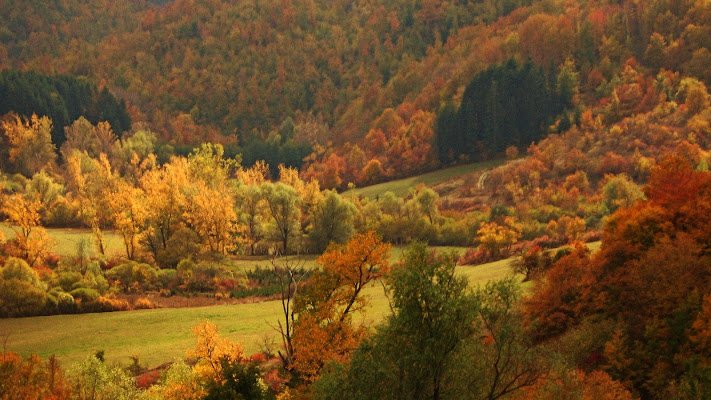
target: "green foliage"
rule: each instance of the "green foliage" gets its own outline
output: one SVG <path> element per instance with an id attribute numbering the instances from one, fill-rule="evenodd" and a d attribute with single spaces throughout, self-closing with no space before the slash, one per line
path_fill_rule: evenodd
<path id="1" fill-rule="evenodd" d="M 36 287 L 42 287 L 42 283 L 37 272 L 28 265 L 24 260 L 13 257 L 7 259 L 4 265 L 0 270 L 0 278 L 7 280 L 14 279 L 28 283 Z"/>
<path id="2" fill-rule="evenodd" d="M 114 267 L 106 272 L 106 277 L 116 281 L 126 291 L 137 288 L 148 289 L 154 285 L 157 277 L 157 271 L 153 266 L 146 264 L 131 261 Z"/>
<path id="3" fill-rule="evenodd" d="M 69 375 L 73 382 L 73 391 L 79 398 L 97 400 L 133 400 L 140 398 L 140 391 L 136 388 L 134 380 L 126 375 L 121 368 L 109 366 L 94 355 L 88 357 L 69 371 Z"/>
<path id="4" fill-rule="evenodd" d="M 454 275 L 454 262 L 451 255 L 440 255 L 429 252 L 422 244 L 416 244 L 405 250 L 402 263 L 393 269 L 389 282 L 394 313 L 378 329 L 374 335 L 363 340 L 348 364 L 343 365 L 331 364 L 328 372 L 314 386 L 316 398 L 333 399 L 447 399 L 491 399 L 506 398 L 510 394 L 534 383 L 546 370 L 540 350 L 529 346 L 521 328 L 520 315 L 517 309 L 521 291 L 514 277 L 492 282 L 472 293 L 467 288 L 466 281 Z"/>
<path id="5" fill-rule="evenodd" d="M 279 182 L 276 183 L 264 182 L 261 187 L 271 218 L 270 230 L 273 238 L 277 241 L 281 242 L 283 254 L 288 254 L 290 249 L 289 245 L 291 238 L 298 238 L 300 234 L 299 218 L 301 213 L 299 207 L 301 200 L 297 195 L 296 190 L 292 187 Z"/>
<path id="6" fill-rule="evenodd" d="M 602 193 L 604 197 L 604 205 L 606 206 L 610 213 L 614 212 L 619 208 L 626 208 L 631 206 L 639 200 L 644 199 L 644 194 L 639 186 L 626 175 L 624 174 L 614 176 L 609 176 L 606 181 L 602 189 Z"/>
<path id="7" fill-rule="evenodd" d="M 357 211 L 356 207 L 353 203 L 337 194 L 335 191 L 328 191 L 317 207 L 312 216 L 312 223 L 309 235 L 313 248 L 316 253 L 320 253 L 324 251 L 330 243 L 334 243 L 343 244 L 349 239 L 353 232 L 353 218 Z"/>
<path id="8" fill-rule="evenodd" d="M 468 292 L 466 279 L 454 276 L 454 257 L 450 255 L 439 255 L 432 253 L 422 244 L 415 244 L 406 250 L 401 264 L 394 267 L 388 280 L 394 313 L 372 338 L 364 340 L 354 354 L 350 365 L 340 374 L 325 377 L 316 384 L 316 390 L 324 398 L 384 399 L 447 398 L 453 393 L 447 383 L 453 370 L 456 352 L 461 351 L 464 339 L 476 333 L 475 317 L 478 307 L 473 296 Z"/>
<path id="9" fill-rule="evenodd" d="M 275 398 L 274 394 L 270 388 L 260 379 L 261 372 L 258 365 L 253 362 L 248 363 L 232 362 L 224 359 L 220 361 L 221 367 L 221 381 L 209 381 L 206 388 L 208 393 L 203 399 L 208 400 L 266 400 Z"/>
<path id="10" fill-rule="evenodd" d="M 95 301 L 100 297 L 100 293 L 94 289 L 81 287 L 73 290 L 68 293 L 75 299 L 81 299 L 82 302 L 91 302 Z"/>
<path id="11" fill-rule="evenodd" d="M 546 133 L 548 126 L 561 110 L 553 99 L 553 90 L 547 86 L 543 70 L 530 62 L 520 65 L 516 61 L 512 60 L 504 64 L 490 67 L 476 76 L 468 85 L 464 93 L 461 105 L 455 116 L 452 106 L 441 109 L 438 119 L 437 143 L 440 161 L 449 163 L 457 160 L 461 154 L 477 160 L 485 159 L 501 152 L 511 145 L 526 147 Z M 530 94 L 535 93 L 535 97 Z"/>
<path id="12" fill-rule="evenodd" d="M 0 316 L 5 317 L 17 317 L 37 315 L 45 311 L 47 300 L 47 296 L 44 290 L 39 288 L 28 281 L 15 278 L 5 280 L 0 278 Z"/>

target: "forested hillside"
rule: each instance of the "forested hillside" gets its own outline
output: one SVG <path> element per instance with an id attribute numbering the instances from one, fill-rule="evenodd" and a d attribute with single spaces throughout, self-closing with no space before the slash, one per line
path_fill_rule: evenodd
<path id="1" fill-rule="evenodd" d="M 663 0 L 647 2 L 563 1 L 490 1 L 474 2 L 408 1 L 383 2 L 374 0 L 350 2 L 175 1 L 162 5 L 140 2 L 83 5 L 78 3 L 4 2 L 0 33 L 0 66 L 5 69 L 25 69 L 87 77 L 127 102 L 133 121 L 147 121 L 161 140 L 175 145 L 194 145 L 209 139 L 234 144 L 230 154 L 241 152 L 249 163 L 285 146 L 290 148 L 268 161 L 272 166 L 284 161 L 331 187 L 344 187 L 349 182 L 363 184 L 415 173 L 460 159 L 446 150 L 466 130 L 485 126 L 490 139 L 470 138 L 463 156 L 475 159 L 494 156 L 512 144 L 524 150 L 535 138 L 579 124 L 582 112 L 609 103 L 628 102 L 641 94 L 638 86 L 616 89 L 631 58 L 635 59 L 643 76 L 653 80 L 661 68 L 709 82 L 709 11 L 704 2 Z M 500 107 L 524 115 L 533 103 L 543 115 L 520 118 L 517 126 L 510 126 L 511 119 L 489 108 L 485 125 L 435 123 L 436 115 L 447 116 L 463 102 L 467 108 L 477 106 L 469 100 L 491 76 L 484 72 L 488 66 L 504 65 L 512 59 L 523 65 L 530 61 L 537 67 L 517 85 L 537 95 L 526 106 L 500 103 Z M 312 152 L 304 164 L 299 158 Z M 491 148 L 489 140 L 501 136 Z M 298 143 L 309 144 L 297 151 Z"/>
<path id="2" fill-rule="evenodd" d="M 711 2 L 702 0 L 393 0 L 190 0 L 74 1 L 0 1 L 0 280 L 0 318 L 131 310 L 156 307 L 150 297 L 167 303 L 280 300 L 279 345 L 264 340 L 263 351 L 250 357 L 207 322 L 195 328 L 198 343 L 187 361 L 144 374 L 138 360 L 123 370 L 106 365 L 100 351 L 63 376 L 55 360 L 24 359 L 2 347 L 0 363 L 0 398 L 9 393 L 86 399 L 99 392 L 113 399 L 321 398 L 536 399 L 699 399 L 711 397 L 711 288 L 709 214 L 711 210 L 711 50 Z M 511 257 L 511 277 L 474 289 L 454 270 L 457 262 L 471 268 Z M 352 189 L 429 172 L 432 184 L 362 196 Z M 369 323 L 366 291 L 384 289 L 390 310 L 376 327 Z M 56 249 L 48 229 L 71 228 L 82 237 L 73 249 Z M 427 245 L 468 247 L 461 254 L 431 251 Z M 591 253 L 583 243 L 601 241 L 600 251 Z M 108 238 L 121 249 L 109 252 Z M 390 257 L 393 244 L 402 256 Z M 452 177 L 451 170 L 470 172 Z"/>

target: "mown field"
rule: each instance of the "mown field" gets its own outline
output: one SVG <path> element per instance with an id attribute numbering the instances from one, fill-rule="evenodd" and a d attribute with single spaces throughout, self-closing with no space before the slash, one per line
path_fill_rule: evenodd
<path id="1" fill-rule="evenodd" d="M 360 195 L 371 198 L 381 195 L 389 191 L 393 192 L 397 196 L 402 197 L 408 194 L 409 190 L 422 183 L 428 186 L 432 186 L 479 170 L 491 168 L 503 164 L 506 160 L 494 160 L 492 161 L 462 165 L 454 167 L 442 169 L 420 175 L 355 189 L 343 193 L 347 195 L 350 194 Z"/>
<path id="2" fill-rule="evenodd" d="M 54 354 L 66 365 L 76 362 L 98 350 L 104 350 L 106 360 L 127 364 L 131 355 L 138 355 L 143 365 L 151 367 L 186 355 L 186 351 L 194 347 L 194 339 L 190 328 L 204 320 L 209 320 L 217 325 L 224 336 L 243 344 L 248 355 L 258 351 L 265 334 L 276 343 L 277 335 L 272 327 L 280 317 L 280 304 L 277 300 L 258 303 L 190 308 L 145 310 L 110 313 L 37 317 L 0 320 L 0 340 L 5 340 L 7 350 L 16 351 L 22 354 L 36 353 L 44 358 Z M 478 266 L 461 266 L 457 268 L 457 273 L 467 277 L 474 286 L 510 274 L 509 259 Z M 367 323 L 372 324 L 382 319 L 389 311 L 388 300 L 379 284 L 365 289 L 370 301 L 370 307 L 365 317 Z M 397 247 L 394 252 L 396 256 L 403 250 Z"/>

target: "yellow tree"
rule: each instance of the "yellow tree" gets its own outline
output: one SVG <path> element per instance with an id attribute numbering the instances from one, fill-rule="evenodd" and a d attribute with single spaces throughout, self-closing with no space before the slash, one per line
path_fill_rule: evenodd
<path id="1" fill-rule="evenodd" d="M 44 169 L 53 167 L 56 159 L 55 147 L 51 141 L 52 121 L 46 116 L 41 118 L 33 114 L 29 120 L 14 115 L 0 123 L 0 128 L 7 138 L 9 146 L 8 152 L 10 162 L 13 163 L 16 171 L 28 177 Z"/>
<path id="2" fill-rule="evenodd" d="M 140 240 L 145 234 L 148 215 L 148 211 L 145 202 L 146 197 L 144 191 L 124 181 L 119 179 L 116 185 L 115 192 L 110 195 L 109 204 L 112 211 L 112 220 L 114 227 L 121 233 L 127 257 L 130 261 L 135 259 Z"/>
<path id="3" fill-rule="evenodd" d="M 32 199 L 20 194 L 16 193 L 4 197 L 2 203 L 1 212 L 6 215 L 15 234 L 13 249 L 17 256 L 25 260 L 31 267 L 50 253 L 52 241 L 49 237 L 44 229 L 40 225 L 40 216 L 39 211 L 43 205 L 39 199 Z"/>
<path id="4" fill-rule="evenodd" d="M 294 168 L 285 167 L 284 165 L 279 165 L 279 173 L 280 177 L 279 182 L 294 188 L 299 199 L 301 213 L 300 218 L 301 228 L 304 232 L 310 224 L 313 215 L 323 197 L 318 180 L 312 179 L 308 182 L 304 182 L 299 176 L 298 171 Z"/>
<path id="5" fill-rule="evenodd" d="M 345 361 L 357 345 L 365 332 L 364 326 L 354 326 L 353 315 L 364 310 L 368 302 L 361 292 L 370 283 L 380 279 L 388 273 L 390 245 L 382 241 L 373 231 L 363 234 L 357 234 L 345 245 L 332 247 L 317 259 L 318 270 L 314 274 L 309 285 L 303 295 L 297 298 L 296 311 L 299 316 L 295 326 L 293 339 L 294 355 L 292 368 L 303 379 L 309 382 L 315 381 L 325 363 L 332 360 Z"/>
<path id="6" fill-rule="evenodd" d="M 187 356 L 198 360 L 193 369 L 198 377 L 216 382 L 222 380 L 222 372 L 223 360 L 232 363 L 244 362 L 245 358 L 243 347 L 239 343 L 234 343 L 227 339 L 220 336 L 216 325 L 208 321 L 204 321 L 193 328 L 193 332 L 197 338 L 197 342 L 195 350 L 188 352 Z"/>
<path id="7" fill-rule="evenodd" d="M 521 227 L 515 222 L 513 217 L 505 217 L 503 225 L 496 222 L 483 223 L 477 232 L 478 234 L 477 240 L 480 244 L 479 249 L 485 251 L 492 258 L 497 258 L 502 257 L 521 236 Z"/>
<path id="8" fill-rule="evenodd" d="M 101 154 L 99 160 L 88 157 L 85 153 L 74 152 L 66 161 L 67 165 L 68 185 L 74 193 L 79 204 L 79 209 L 83 220 L 91 228 L 96 240 L 100 253 L 105 256 L 104 238 L 102 229 L 111 221 L 112 216 L 110 204 L 111 194 L 115 192 L 116 178 L 106 155 Z"/>
<path id="9" fill-rule="evenodd" d="M 149 171 L 141 177 L 139 183 L 145 194 L 144 201 L 147 215 L 146 230 L 143 238 L 148 248 L 156 258 L 159 251 L 165 250 L 171 237 L 180 228 L 184 211 L 185 199 L 184 192 L 190 180 L 186 158 L 173 158 L 170 163 L 166 164 L 160 168 Z"/>
<path id="10" fill-rule="evenodd" d="M 236 198 L 236 207 L 239 218 L 239 223 L 244 227 L 246 245 L 249 247 L 249 254 L 255 254 L 257 244 L 264 238 L 265 232 L 264 222 L 268 216 L 264 197 L 260 185 L 267 181 L 269 170 L 268 165 L 263 161 L 258 161 L 251 167 L 247 169 L 238 169 L 237 174 L 238 187 L 235 194 Z"/>
<path id="11" fill-rule="evenodd" d="M 100 154 L 112 154 L 113 149 L 118 140 L 118 138 L 108 122 L 99 122 L 95 127 L 82 116 L 69 126 L 64 128 L 65 132 L 66 140 L 62 145 L 60 151 L 65 160 L 76 150 L 83 152 L 94 158 L 99 158 Z"/>
<path id="12" fill-rule="evenodd" d="M 186 191 L 184 218 L 188 226 L 195 231 L 209 251 L 225 254 L 235 248 L 235 241 L 241 227 L 237 225 L 237 216 L 235 211 L 233 195 L 226 189 L 220 190 L 212 188 L 202 181 L 195 181 Z"/>

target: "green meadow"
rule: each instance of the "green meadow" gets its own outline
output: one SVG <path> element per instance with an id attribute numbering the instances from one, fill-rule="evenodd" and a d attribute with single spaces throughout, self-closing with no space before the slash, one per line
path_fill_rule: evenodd
<path id="1" fill-rule="evenodd" d="M 247 354 L 258 352 L 262 343 L 272 341 L 275 350 L 279 346 L 277 333 L 273 327 L 280 318 L 281 306 L 280 301 L 262 301 L 264 302 L 189 308 L 174 308 L 93 314 L 65 315 L 8 319 L 0 319 L 0 343 L 6 350 L 19 352 L 24 355 L 35 353 L 44 358 L 54 355 L 66 365 L 79 361 L 88 355 L 103 349 L 107 360 L 127 365 L 131 356 L 137 355 L 144 366 L 153 367 L 172 360 L 186 356 L 186 351 L 195 347 L 191 328 L 206 319 L 218 325 L 222 335 L 243 345 Z M 510 259 L 476 266 L 459 266 L 456 271 L 459 275 L 467 277 L 473 287 L 511 275 Z M 89 230 L 73 229 L 48 229 L 58 255 L 70 256 L 76 253 L 76 245 L 81 237 L 90 236 Z M 365 293 L 371 305 L 364 317 L 366 324 L 374 325 L 391 311 L 381 284 L 366 288 Z M 246 269 L 271 266 L 271 260 L 267 257 L 244 257 L 235 259 L 234 267 Z M 105 236 L 110 254 L 120 255 L 122 250 L 121 236 L 108 231 Z M 287 257 L 293 262 L 306 268 L 314 268 L 317 255 Z M 395 262 L 400 259 L 405 247 L 396 246 L 392 248 L 390 261 Z M 0 223 L 0 228 L 8 239 L 14 235 L 9 226 Z M 439 247 L 439 251 L 454 251 L 461 254 L 465 249 L 460 247 Z M 599 247 L 598 242 L 589 244 L 593 251 Z"/>
<path id="2" fill-rule="evenodd" d="M 266 301 L 257 303 L 205 307 L 144 310 L 108 313 L 20 318 L 0 320 L 0 339 L 5 341 L 7 350 L 16 351 L 22 354 L 36 353 L 42 357 L 47 357 L 53 354 L 65 365 L 76 362 L 99 350 L 103 350 L 108 361 L 128 364 L 131 355 L 138 355 L 143 365 L 151 367 L 186 355 L 186 351 L 194 347 L 194 338 L 190 329 L 201 321 L 209 320 L 218 326 L 222 335 L 242 344 L 248 354 L 259 351 L 266 335 L 278 349 L 277 334 L 273 327 L 280 318 L 281 306 L 279 301 Z M 477 266 L 457 266 L 457 273 L 468 278 L 473 286 L 492 280 L 502 278 L 510 274 L 509 259 Z M 389 304 L 381 285 L 377 284 L 367 288 L 365 292 L 370 302 L 369 310 L 364 316 L 365 322 L 372 325 L 389 313 Z M 394 253 L 401 253 L 401 248 L 396 248 Z"/>

